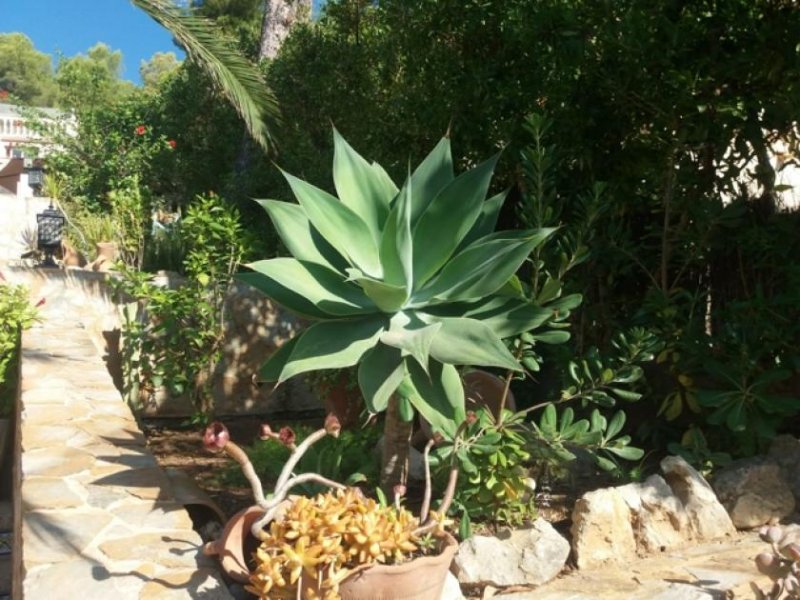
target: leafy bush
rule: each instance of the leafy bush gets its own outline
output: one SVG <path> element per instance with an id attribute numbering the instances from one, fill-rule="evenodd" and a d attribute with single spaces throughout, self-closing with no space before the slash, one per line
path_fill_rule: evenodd
<path id="1" fill-rule="evenodd" d="M 17 286 L 0 282 L 0 416 L 5 417 L 10 415 L 13 410 L 17 382 L 16 371 L 19 352 L 20 332 L 32 325 L 36 320 L 36 309 L 30 303 L 28 297 L 28 290 L 23 286 Z"/>
<path id="2" fill-rule="evenodd" d="M 295 470 L 296 473 L 316 473 L 328 479 L 351 485 L 363 485 L 369 488 L 374 487 L 377 483 L 379 465 L 379 458 L 375 451 L 380 435 L 378 428 L 371 427 L 357 430 L 342 430 L 338 438 L 326 437 L 309 448 L 300 460 Z M 265 480 L 274 481 L 279 475 L 291 452 L 285 445 L 273 439 L 259 440 L 244 449 L 252 462 L 257 473 Z M 247 486 L 248 483 L 239 466 L 234 464 L 221 473 L 221 482 L 226 485 Z M 299 443 L 315 430 L 308 426 L 298 426 L 293 430 Z M 300 486 L 302 492 L 310 496 L 322 490 L 318 484 L 311 483 Z"/>

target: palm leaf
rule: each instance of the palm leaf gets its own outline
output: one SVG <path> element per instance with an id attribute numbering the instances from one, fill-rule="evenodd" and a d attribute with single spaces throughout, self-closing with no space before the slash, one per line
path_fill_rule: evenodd
<path id="1" fill-rule="evenodd" d="M 184 12 L 167 0 L 131 0 L 134 5 L 141 9 L 170 32 L 184 49 L 191 60 L 195 61 L 215 82 L 242 118 L 252 138 L 266 151 L 274 142 L 274 136 L 270 129 L 280 124 L 280 114 L 276 100 L 257 67 L 244 58 L 223 38 L 217 33 L 212 22 L 204 18 Z"/>

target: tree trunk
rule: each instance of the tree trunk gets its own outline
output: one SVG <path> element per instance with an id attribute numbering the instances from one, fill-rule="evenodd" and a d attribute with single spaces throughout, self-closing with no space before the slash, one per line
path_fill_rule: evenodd
<path id="1" fill-rule="evenodd" d="M 408 462 L 410 442 L 413 426 L 413 421 L 407 422 L 403 421 L 399 413 L 397 399 L 394 395 L 390 398 L 386 413 L 384 427 L 384 434 L 381 475 L 381 487 L 390 499 L 392 495 L 393 487 L 398 484 L 406 484 L 408 475 Z"/>
<path id="2" fill-rule="evenodd" d="M 294 24 L 302 20 L 310 20 L 312 4 L 310 0 L 266 0 L 265 4 L 259 55 L 259 59 L 271 59 L 275 58 L 284 40 Z"/>

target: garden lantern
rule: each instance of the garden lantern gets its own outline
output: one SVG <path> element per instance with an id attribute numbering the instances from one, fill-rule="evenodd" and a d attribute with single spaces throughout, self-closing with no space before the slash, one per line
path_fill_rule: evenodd
<path id="1" fill-rule="evenodd" d="M 41 196 L 41 190 L 44 184 L 44 170 L 39 162 L 33 162 L 26 166 L 25 169 L 28 175 L 28 185 L 34 190 L 34 196 Z"/>
<path id="2" fill-rule="evenodd" d="M 52 267 L 56 265 L 53 259 L 53 253 L 57 250 L 61 243 L 65 219 L 61 211 L 54 207 L 51 200 L 49 207 L 42 212 L 37 214 L 37 248 L 45 253 L 45 259 L 41 266 L 45 266 Z"/>

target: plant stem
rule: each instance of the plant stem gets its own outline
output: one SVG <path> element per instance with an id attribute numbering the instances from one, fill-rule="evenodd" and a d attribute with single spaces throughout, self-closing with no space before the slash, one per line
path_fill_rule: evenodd
<path id="1" fill-rule="evenodd" d="M 275 486 L 276 493 L 284 487 L 291 476 L 293 470 L 303 455 L 308 449 L 313 444 L 327 435 L 325 428 L 321 428 L 310 435 L 294 450 L 285 464 L 282 470 Z"/>
<path id="2" fill-rule="evenodd" d="M 425 486 L 424 495 L 419 518 L 421 523 L 423 523 L 427 520 L 430 507 L 432 492 L 430 467 L 429 454 L 431 449 L 436 442 L 432 439 L 427 442 L 423 453 L 425 472 Z"/>

